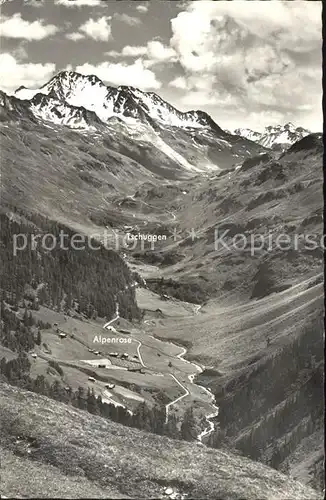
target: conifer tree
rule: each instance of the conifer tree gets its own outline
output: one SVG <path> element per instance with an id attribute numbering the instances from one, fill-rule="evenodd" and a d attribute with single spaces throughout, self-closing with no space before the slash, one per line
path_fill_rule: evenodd
<path id="1" fill-rule="evenodd" d="M 92 387 L 92 391 L 89 387 L 88 389 L 87 396 L 87 411 L 90 413 L 95 414 L 99 414 L 99 410 L 96 397 L 95 396 L 94 390 Z"/>
<path id="2" fill-rule="evenodd" d="M 185 412 L 181 426 L 180 432 L 181 436 L 181 439 L 188 441 L 191 441 L 196 439 L 196 423 L 193 412 L 193 408 L 189 407 Z"/>
<path id="3" fill-rule="evenodd" d="M 163 434 L 168 436 L 174 439 L 180 439 L 180 432 L 178 428 L 178 423 L 176 415 L 172 413 L 169 416 L 168 422 L 164 424 Z"/>
<path id="4" fill-rule="evenodd" d="M 40 346 L 42 342 L 41 333 L 40 328 L 38 328 L 36 341 L 35 341 L 38 346 Z"/>

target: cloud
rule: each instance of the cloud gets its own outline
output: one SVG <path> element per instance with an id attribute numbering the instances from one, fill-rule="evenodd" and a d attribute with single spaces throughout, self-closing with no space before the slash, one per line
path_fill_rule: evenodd
<path id="1" fill-rule="evenodd" d="M 189 91 L 212 91 L 214 83 L 214 79 L 211 74 L 207 73 L 207 74 L 203 73 L 203 74 L 188 75 L 188 77 L 180 76 L 169 82 L 169 86 L 172 87 Z"/>
<path id="2" fill-rule="evenodd" d="M 103 54 L 106 56 L 107 56 L 115 58 L 120 58 L 121 56 L 121 52 L 116 51 L 114 50 L 110 50 L 112 51 L 108 51 Z"/>
<path id="3" fill-rule="evenodd" d="M 149 5 L 147 4 L 141 4 L 136 6 L 136 10 L 141 13 L 147 13 L 149 9 Z"/>
<path id="4" fill-rule="evenodd" d="M 141 56 L 143 56 L 147 54 L 147 47 L 145 46 L 132 46 L 126 45 L 120 52 L 118 51 L 112 50 L 105 53 L 105 55 L 115 58 L 127 57 L 132 57 L 137 58 Z"/>
<path id="5" fill-rule="evenodd" d="M 121 54 L 123 56 L 128 57 L 138 57 L 146 54 L 147 50 L 147 48 L 143 46 L 125 46 L 122 51 Z"/>
<path id="6" fill-rule="evenodd" d="M 90 7 L 103 6 L 105 5 L 105 1 L 101 0 L 55 0 L 55 5 L 60 5 L 71 8 Z"/>
<path id="7" fill-rule="evenodd" d="M 65 37 L 70 40 L 74 41 L 78 41 L 87 37 L 88 37 L 96 41 L 107 41 L 112 39 L 111 28 L 111 24 L 112 16 L 103 16 L 95 20 L 96 19 L 91 18 L 88 20 L 78 28 L 79 31 L 65 34 Z"/>
<path id="8" fill-rule="evenodd" d="M 19 63 L 14 56 L 8 53 L 2 53 L 0 56 L 0 80 L 6 83 L 1 87 L 4 91 L 10 94 L 15 90 L 22 85 L 29 88 L 39 87 L 45 83 L 54 75 L 56 67 L 54 63 Z"/>
<path id="9" fill-rule="evenodd" d="M 128 45 L 123 48 L 120 52 L 112 50 L 113 51 L 106 52 L 106 55 L 116 58 L 121 57 L 135 57 L 144 56 L 143 62 L 145 67 L 151 67 L 159 63 L 172 62 L 177 60 L 177 55 L 175 51 L 171 48 L 162 44 L 160 41 L 155 40 L 148 42 L 146 46 L 132 46 Z"/>
<path id="10" fill-rule="evenodd" d="M 184 103 L 213 106 L 215 101 L 215 110 L 219 104 L 225 109 L 241 107 L 254 118 L 261 114 L 261 119 L 266 120 L 266 110 L 276 116 L 280 113 L 284 115 L 314 104 L 316 115 L 321 109 L 321 2 L 310 2 L 308 9 L 305 2 L 217 2 L 196 1 L 186 4 L 185 9 L 171 20 L 172 35 L 170 46 L 175 50 L 181 69 L 181 74 L 170 82 L 169 86 L 186 90 L 188 95 L 183 98 Z"/>
<path id="11" fill-rule="evenodd" d="M 180 89 L 186 90 L 188 87 L 188 83 L 185 77 L 180 76 L 169 82 L 169 86 Z"/>
<path id="12" fill-rule="evenodd" d="M 83 33 L 75 32 L 71 32 L 73 33 L 68 33 L 65 35 L 67 39 L 69 39 L 73 41 L 78 41 L 85 38 L 85 35 L 81 34 Z"/>
<path id="13" fill-rule="evenodd" d="M 112 51 L 105 52 L 105 55 L 115 58 L 130 57 L 136 57 L 134 58 L 147 54 L 147 47 L 145 46 L 132 46 L 126 45 L 120 52 L 115 50 L 110 50 Z"/>
<path id="14" fill-rule="evenodd" d="M 139 18 L 123 13 L 124 14 L 114 14 L 114 19 L 115 19 L 126 24 L 130 26 L 138 26 L 143 23 L 142 22 Z"/>
<path id="15" fill-rule="evenodd" d="M 28 6 L 29 7 L 40 7 L 44 5 L 45 0 L 24 0 L 24 4 L 25 2 Z"/>
<path id="16" fill-rule="evenodd" d="M 16 13 L 11 17 L 2 16 L 0 23 L 0 37 L 4 37 L 17 39 L 34 40 L 41 40 L 51 36 L 59 31 L 58 27 L 52 24 L 45 24 L 45 20 L 41 19 L 31 22 L 27 21 L 22 18 L 20 13 Z"/>
<path id="17" fill-rule="evenodd" d="M 91 18 L 79 27 L 79 31 L 83 32 L 87 36 L 92 39 L 96 41 L 106 41 L 110 40 L 111 36 L 111 26 L 110 22 L 112 18 L 111 16 L 105 17 L 107 16 L 103 16 L 95 20 Z"/>
<path id="18" fill-rule="evenodd" d="M 153 89 L 157 89 L 161 87 L 161 83 L 157 79 L 155 73 L 145 67 L 141 59 L 137 59 L 134 63 L 130 65 L 123 63 L 113 63 L 103 62 L 97 65 L 94 65 L 87 63 L 76 67 L 76 71 L 83 74 L 93 74 L 97 76 L 106 83 L 117 86 L 122 85 L 132 85 L 144 90 Z"/>
<path id="19" fill-rule="evenodd" d="M 29 7 L 41 7 L 43 4 L 45 0 L 23 0 L 28 6 Z M 4 5 L 3 4 L 12 2 L 15 0 L 0 0 L 0 5 Z"/>
<path id="20" fill-rule="evenodd" d="M 181 100 L 182 104 L 183 104 L 189 107 L 212 106 L 216 106 L 216 99 L 212 96 L 208 95 L 206 92 L 200 91 L 193 91 L 184 95 L 184 96 Z"/>
<path id="21" fill-rule="evenodd" d="M 158 40 L 154 40 L 147 43 L 147 56 L 151 65 L 153 64 L 165 62 L 172 62 L 177 60 L 177 55 L 174 49 L 166 46 Z"/>
<path id="22" fill-rule="evenodd" d="M 24 41 L 20 43 L 11 53 L 14 58 L 19 60 L 20 61 L 25 60 L 23 59 L 28 59 L 28 54 L 26 49 L 24 45 L 26 42 Z"/>

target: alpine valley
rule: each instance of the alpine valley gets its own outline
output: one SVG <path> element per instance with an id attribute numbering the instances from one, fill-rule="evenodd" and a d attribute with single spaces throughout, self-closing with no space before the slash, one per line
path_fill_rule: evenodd
<path id="1" fill-rule="evenodd" d="M 198 110 L 181 112 L 153 92 L 145 92 L 131 86 L 109 87 L 97 77 L 64 70 L 38 89 L 19 88 L 12 96 L 0 91 L 1 183 L 1 322 L 0 341 L 1 447 L 3 459 L 2 492 L 6 497 L 41 498 L 46 490 L 52 498 L 129 498 L 318 499 L 324 490 L 323 461 L 323 323 L 322 180 L 323 135 L 290 125 L 268 127 L 261 133 L 238 127 L 233 134 L 224 130 L 205 112 Z M 156 239 L 127 239 L 127 235 L 165 235 Z M 291 244 L 281 251 L 275 242 L 286 235 Z M 64 232 L 66 248 L 58 244 Z M 89 243 L 81 249 L 70 243 Z"/>

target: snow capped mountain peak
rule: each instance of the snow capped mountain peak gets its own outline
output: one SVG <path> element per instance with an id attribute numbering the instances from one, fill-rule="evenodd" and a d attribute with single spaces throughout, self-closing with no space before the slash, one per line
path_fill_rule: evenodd
<path id="1" fill-rule="evenodd" d="M 260 154 L 262 147 L 223 131 L 208 114 L 200 110 L 181 112 L 162 98 L 153 92 L 145 92 L 135 87 L 123 85 L 116 87 L 106 86 L 96 75 L 85 75 L 69 71 L 63 71 L 56 75 L 47 83 L 36 89 L 19 88 L 14 95 L 8 96 L 0 91 L 0 113 L 2 121 L 19 127 L 23 124 L 33 130 L 35 124 L 49 128 L 60 134 L 63 125 L 87 135 L 91 141 L 103 141 L 103 147 L 128 157 L 150 171 L 169 179 L 186 178 L 190 175 L 227 168 L 232 168 L 249 154 Z M 77 134 L 71 134 L 75 140 Z"/>
<path id="2" fill-rule="evenodd" d="M 133 121 L 138 120 L 151 122 L 156 121 L 164 125 L 188 128 L 211 128 L 222 131 L 207 113 L 199 110 L 185 112 L 181 112 L 153 92 L 145 92 L 133 87 L 122 85 L 117 88 L 105 85 L 96 75 L 85 75 L 72 71 L 65 70 L 54 76 L 48 83 L 37 89 L 27 89 L 21 86 L 15 93 L 15 97 L 24 100 L 31 100 L 39 93 L 69 106 L 82 107 L 96 114 L 100 120 L 106 123 L 113 117 L 118 117 L 125 121 Z M 41 109 L 39 109 L 38 116 L 41 116 Z"/>
<path id="3" fill-rule="evenodd" d="M 295 126 L 294 125 L 292 122 L 288 122 L 288 123 L 284 125 L 284 128 L 288 130 L 295 130 Z"/>
<path id="4" fill-rule="evenodd" d="M 289 122 L 284 125 L 268 126 L 265 129 L 262 133 L 248 129 L 235 129 L 236 134 L 258 143 L 267 148 L 280 149 L 284 149 L 305 137 L 311 133 L 310 131 L 301 127 L 296 127 L 293 123 Z"/>
<path id="5" fill-rule="evenodd" d="M 261 133 L 254 131 L 248 128 L 238 128 L 234 130 L 234 132 L 235 134 L 246 138 L 255 142 L 257 142 L 259 141 L 261 137 Z"/>

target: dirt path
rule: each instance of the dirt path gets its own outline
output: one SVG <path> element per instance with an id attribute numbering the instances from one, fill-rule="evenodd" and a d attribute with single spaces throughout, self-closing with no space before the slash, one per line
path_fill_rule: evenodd
<path id="1" fill-rule="evenodd" d="M 140 349 L 142 345 L 141 341 L 132 338 L 132 341 L 138 343 L 137 350 L 139 360 L 143 367 L 146 367 L 143 361 L 140 351 Z"/>
<path id="2" fill-rule="evenodd" d="M 104 327 L 105 329 L 115 321 L 119 319 L 120 318 L 119 311 L 119 304 L 120 303 L 116 302 L 116 309 L 115 316 L 109 321 L 103 325 L 103 329 Z"/>
<path id="3" fill-rule="evenodd" d="M 180 396 L 165 406 L 166 413 L 166 417 L 165 421 L 166 423 L 168 422 L 169 414 L 169 408 L 173 405 L 180 401 L 182 399 L 190 394 L 189 390 L 172 374 L 170 374 L 170 375 L 184 391 L 185 391 L 183 395 Z"/>

